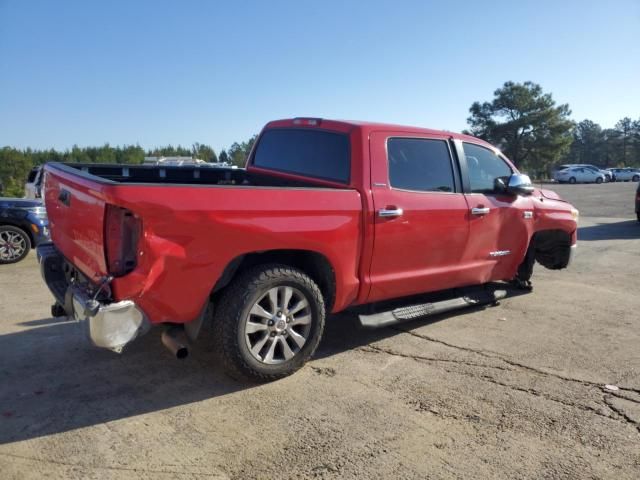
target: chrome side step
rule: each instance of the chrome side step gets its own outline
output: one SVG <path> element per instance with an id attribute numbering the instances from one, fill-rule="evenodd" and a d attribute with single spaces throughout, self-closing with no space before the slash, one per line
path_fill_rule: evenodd
<path id="1" fill-rule="evenodd" d="M 382 312 L 370 314 L 359 314 L 359 319 L 362 326 L 368 328 L 380 328 L 420 318 L 448 312 L 459 309 L 490 304 L 496 304 L 501 299 L 507 297 L 507 290 L 478 290 L 472 290 L 466 295 L 450 299 L 426 303 L 405 306 Z"/>

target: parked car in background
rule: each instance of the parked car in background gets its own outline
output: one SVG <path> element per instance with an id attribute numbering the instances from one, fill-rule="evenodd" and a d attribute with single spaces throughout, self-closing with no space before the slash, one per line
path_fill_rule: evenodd
<path id="1" fill-rule="evenodd" d="M 636 182 L 640 181 L 640 169 L 632 168 L 626 167 L 628 168 L 614 168 L 610 169 L 614 177 L 614 181 L 631 181 Z"/>
<path id="2" fill-rule="evenodd" d="M 0 264 L 15 263 L 25 258 L 31 248 L 49 240 L 49 232 L 46 211 L 41 202 L 28 199 L 0 198 Z"/>
<path id="3" fill-rule="evenodd" d="M 610 171 L 601 169 L 595 165 L 587 164 L 563 164 L 556 167 L 553 171 L 553 178 L 555 178 L 556 173 L 560 171 L 568 168 L 579 167 L 586 168 L 592 171 L 603 174 L 604 181 L 609 182 L 614 180 L 613 174 Z"/>
<path id="4" fill-rule="evenodd" d="M 29 172 L 25 185 L 25 199 L 38 199 L 42 198 L 42 186 L 44 174 L 44 170 L 42 165 L 35 167 Z"/>
<path id="5" fill-rule="evenodd" d="M 569 183 L 573 184 L 578 183 L 602 183 L 606 181 L 605 174 L 599 171 L 596 171 L 587 167 L 570 167 L 559 171 L 554 174 L 554 179 L 560 183 Z"/>
<path id="6" fill-rule="evenodd" d="M 616 174 L 616 168 L 608 168 L 604 170 L 609 173 L 611 177 L 611 181 L 613 182 L 617 181 Z"/>

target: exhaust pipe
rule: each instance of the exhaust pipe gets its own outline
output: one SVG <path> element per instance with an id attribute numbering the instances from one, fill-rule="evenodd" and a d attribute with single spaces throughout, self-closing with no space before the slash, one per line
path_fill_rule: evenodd
<path id="1" fill-rule="evenodd" d="M 183 326 L 178 326 L 174 325 L 166 328 L 163 332 L 161 337 L 163 345 L 178 359 L 183 359 L 187 357 L 189 353 L 188 348 L 188 342 L 185 331 Z"/>

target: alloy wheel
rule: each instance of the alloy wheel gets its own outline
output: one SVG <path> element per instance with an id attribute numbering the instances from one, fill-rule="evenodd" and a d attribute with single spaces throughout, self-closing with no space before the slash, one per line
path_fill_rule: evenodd
<path id="1" fill-rule="evenodd" d="M 312 314 L 309 301 L 301 291 L 291 286 L 278 286 L 269 289 L 255 302 L 245 320 L 245 338 L 248 349 L 256 360 L 266 364 L 278 364 L 291 360 L 302 348 L 308 340 L 312 324 Z"/>
<path id="2" fill-rule="evenodd" d="M 12 231 L 0 231 L 0 260 L 7 261 L 15 260 L 21 257 L 24 253 L 27 247 L 27 241 L 24 236 Z"/>

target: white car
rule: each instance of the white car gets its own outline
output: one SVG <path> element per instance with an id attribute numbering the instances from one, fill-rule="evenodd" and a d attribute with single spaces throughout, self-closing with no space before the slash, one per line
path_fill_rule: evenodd
<path id="1" fill-rule="evenodd" d="M 631 181 L 636 182 L 640 181 L 640 170 L 632 168 L 612 168 L 611 171 L 614 175 L 616 181 Z"/>
<path id="2" fill-rule="evenodd" d="M 614 181 L 614 176 L 610 170 L 604 170 L 600 168 L 590 164 L 564 164 L 559 166 L 554 170 L 558 171 L 569 168 L 579 167 L 583 167 L 596 172 L 602 173 L 606 182 Z M 555 173 L 554 176 L 555 179 Z"/>
<path id="3" fill-rule="evenodd" d="M 605 182 L 606 178 L 604 173 L 593 170 L 587 167 L 572 167 L 557 171 L 554 175 L 554 179 L 560 183 L 597 183 L 599 184 Z"/>

